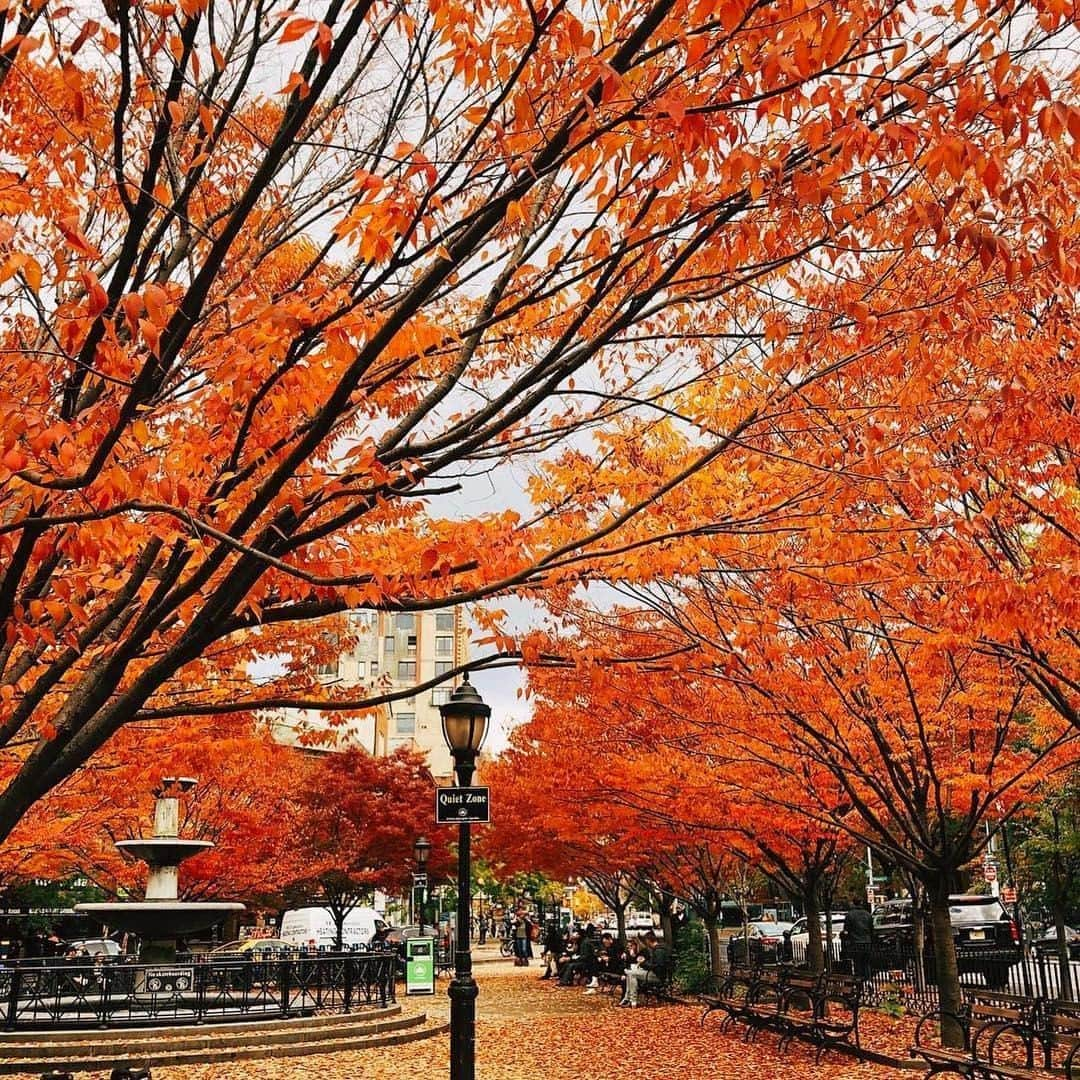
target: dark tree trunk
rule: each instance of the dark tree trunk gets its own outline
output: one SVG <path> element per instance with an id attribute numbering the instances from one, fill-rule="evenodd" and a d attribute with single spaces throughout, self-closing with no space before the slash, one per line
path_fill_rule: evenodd
<path id="1" fill-rule="evenodd" d="M 806 961 L 810 971 L 816 973 L 821 972 L 824 968 L 824 954 L 822 944 L 822 922 L 819 907 L 816 887 L 810 887 L 805 892 L 803 898 L 804 914 L 807 920 L 808 942 Z"/>
<path id="2" fill-rule="evenodd" d="M 704 919 L 709 945 L 710 969 L 716 985 L 719 985 L 722 968 L 720 926 L 719 921 L 716 915 L 706 915 Z"/>
<path id="3" fill-rule="evenodd" d="M 617 938 L 620 949 L 625 949 L 627 943 L 626 930 L 626 911 L 627 903 L 624 903 L 611 905 L 614 911 L 616 916 Z"/>
<path id="4" fill-rule="evenodd" d="M 927 884 L 930 899 L 935 965 L 940 1007 L 942 1012 L 941 1035 L 943 1047 L 962 1048 L 964 1043 L 963 1029 L 958 1019 L 961 1011 L 962 1002 L 955 945 L 950 917 L 949 902 L 949 875 L 943 873 L 937 881 Z"/>
<path id="5" fill-rule="evenodd" d="M 1071 1001 L 1074 997 L 1073 993 L 1070 964 L 1069 945 L 1066 934 L 1065 915 L 1062 890 L 1055 888 L 1054 892 L 1053 913 L 1054 924 L 1056 933 L 1056 952 L 1058 964 L 1060 989 L 1058 995 L 1062 1000 Z"/>
<path id="6" fill-rule="evenodd" d="M 661 920 L 661 927 L 665 943 L 671 948 L 675 948 L 675 928 L 673 914 L 675 895 L 666 890 L 659 890 L 658 907 Z"/>

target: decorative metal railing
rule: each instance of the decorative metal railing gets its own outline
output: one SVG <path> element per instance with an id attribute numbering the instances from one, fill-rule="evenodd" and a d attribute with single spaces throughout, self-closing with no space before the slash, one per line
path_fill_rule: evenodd
<path id="1" fill-rule="evenodd" d="M 826 953 L 827 966 L 832 970 L 857 975 L 862 980 L 864 1000 L 874 1004 L 898 1003 L 915 1012 L 923 1012 L 936 1008 L 938 998 L 933 954 L 928 950 L 921 956 L 909 945 L 876 943 L 844 949 L 834 940 L 831 960 Z M 973 948 L 960 945 L 956 950 L 959 981 L 962 988 L 996 990 L 1029 997 L 1080 999 L 1080 958 L 1063 967 L 1056 958 L 1036 949 L 1026 954 L 1018 948 Z M 750 941 L 749 962 L 756 966 L 787 965 L 798 969 L 807 965 L 806 947 L 799 943 L 784 944 L 779 948 L 763 948 L 756 942 Z M 740 941 L 720 960 L 725 968 L 729 962 L 745 962 L 746 952 Z"/>
<path id="2" fill-rule="evenodd" d="M 364 1006 L 385 1006 L 394 1001 L 398 958 L 395 952 L 352 951 L 282 956 L 272 954 L 197 958 L 169 964 L 137 964 L 113 961 L 15 961 L 0 967 L 0 1022 L 6 1031 L 36 1028 L 124 1027 L 284 1018 L 320 1012 L 347 1012 Z"/>

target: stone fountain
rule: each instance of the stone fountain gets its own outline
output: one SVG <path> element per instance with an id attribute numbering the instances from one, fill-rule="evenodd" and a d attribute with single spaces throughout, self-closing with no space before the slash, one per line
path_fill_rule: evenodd
<path id="1" fill-rule="evenodd" d="M 156 794 L 153 836 L 116 842 L 116 847 L 148 864 L 149 870 L 144 902 L 124 901 L 78 904 L 74 910 L 89 915 L 110 927 L 137 934 L 141 940 L 140 961 L 147 963 L 169 963 L 175 961 L 177 938 L 208 929 L 220 923 L 231 913 L 243 910 L 244 904 L 232 902 L 187 902 L 178 900 L 178 869 L 183 860 L 215 846 L 211 841 L 180 838 L 180 796 L 189 792 L 196 786 L 195 778 L 164 778 Z"/>

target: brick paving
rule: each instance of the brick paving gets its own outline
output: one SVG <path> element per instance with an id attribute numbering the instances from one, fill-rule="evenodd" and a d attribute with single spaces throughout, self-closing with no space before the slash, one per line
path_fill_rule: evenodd
<path id="1" fill-rule="evenodd" d="M 800 1080 L 806 1076 L 821 1080 L 910 1080 L 914 1073 L 859 1063 L 834 1054 L 815 1067 L 811 1048 L 796 1043 L 782 1058 L 775 1052 L 775 1036 L 764 1035 L 754 1044 L 745 1044 L 738 1033 L 718 1034 L 716 1020 L 702 1033 L 699 1008 L 670 1005 L 619 1010 L 606 995 L 586 996 L 580 988 L 562 989 L 538 979 L 538 965 L 516 970 L 510 962 L 479 964 L 477 1080 L 643 1080 Z M 448 1076 L 448 1036 L 410 1044 L 288 1059 L 153 1068 L 154 1080 L 403 1080 Z M 435 998 L 401 998 L 407 1011 L 425 1011 L 434 1021 L 447 1018 L 446 980 L 441 980 Z"/>

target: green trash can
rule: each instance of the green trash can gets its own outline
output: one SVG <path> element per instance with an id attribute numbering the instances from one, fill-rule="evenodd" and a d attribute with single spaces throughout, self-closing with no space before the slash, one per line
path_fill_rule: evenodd
<path id="1" fill-rule="evenodd" d="M 405 945 L 405 982 L 407 995 L 435 994 L 435 973 L 434 940 L 429 937 L 406 938 Z"/>

